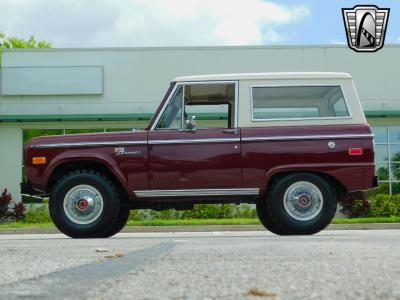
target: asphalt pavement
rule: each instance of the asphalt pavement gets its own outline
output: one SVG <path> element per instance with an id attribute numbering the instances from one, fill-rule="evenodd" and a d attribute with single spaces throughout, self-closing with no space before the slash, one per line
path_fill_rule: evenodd
<path id="1" fill-rule="evenodd" d="M 73 240 L 61 234 L 0 235 L 0 299 L 289 299 L 400 299 L 400 230 L 328 230 L 313 236 L 297 236 L 279 237 L 268 232 L 256 231 L 229 232 L 123 233 L 108 239 Z"/>

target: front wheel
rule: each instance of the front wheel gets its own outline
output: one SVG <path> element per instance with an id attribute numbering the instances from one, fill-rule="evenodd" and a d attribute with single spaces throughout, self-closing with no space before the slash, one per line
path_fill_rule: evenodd
<path id="1" fill-rule="evenodd" d="M 119 196 L 114 184 L 105 176 L 101 173 L 89 170 L 78 170 L 69 173 L 62 178 L 57 182 L 50 195 L 49 208 L 51 218 L 58 229 L 65 234 L 74 238 L 92 238 L 110 236 L 117 221 L 120 217 L 120 201 Z"/>
<path id="2" fill-rule="evenodd" d="M 108 229 L 107 231 L 102 233 L 99 237 L 104 238 L 110 237 L 120 232 L 124 227 L 128 221 L 130 213 L 130 210 L 121 208 L 121 209 L 117 218 L 113 226 Z"/>
<path id="3" fill-rule="evenodd" d="M 274 232 L 280 234 L 307 235 L 314 234 L 322 230 L 330 224 L 335 214 L 337 206 L 337 198 L 335 190 L 325 179 L 315 174 L 309 173 L 295 173 L 286 176 L 272 183 L 268 191 L 267 199 L 265 205 L 271 224 L 273 224 Z"/>

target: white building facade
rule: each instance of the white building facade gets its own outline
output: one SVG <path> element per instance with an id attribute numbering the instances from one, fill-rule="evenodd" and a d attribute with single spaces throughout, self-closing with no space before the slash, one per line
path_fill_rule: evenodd
<path id="1" fill-rule="evenodd" d="M 375 133 L 377 169 L 383 191 L 395 193 L 400 192 L 400 151 L 400 90 L 399 86 L 400 72 L 400 45 L 389 45 L 375 53 L 357 53 L 344 46 L 282 46 L 266 47 L 262 46 L 230 47 L 130 48 L 62 49 L 22 49 L 4 50 L 2 57 L 2 67 L 0 71 L 0 191 L 7 187 L 16 201 L 20 199 L 19 184 L 23 179 L 23 162 L 22 157 L 23 145 L 33 133 L 54 134 L 66 134 L 84 130 L 89 131 L 105 131 L 132 128 L 143 128 L 160 102 L 171 80 L 178 76 L 223 73 L 281 72 L 347 72 L 354 78 L 365 114 Z"/>

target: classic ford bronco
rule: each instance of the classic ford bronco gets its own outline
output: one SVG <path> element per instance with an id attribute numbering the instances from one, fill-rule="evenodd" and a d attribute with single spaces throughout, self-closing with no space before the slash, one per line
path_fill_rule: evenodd
<path id="1" fill-rule="evenodd" d="M 255 203 L 260 222 L 271 232 L 281 235 L 302 235 L 318 233 L 330 223 L 336 212 L 338 203 L 351 193 L 376 186 L 373 134 L 364 116 L 352 78 L 346 73 L 261 73 L 257 74 L 237 74 L 179 77 L 173 81 L 159 107 L 145 130 L 125 132 L 55 136 L 35 138 L 25 146 L 24 155 L 27 183 L 24 187 L 50 197 L 49 210 L 55 225 L 68 236 L 78 238 L 109 237 L 120 231 L 126 223 L 131 209 L 189 209 L 200 203 Z"/>

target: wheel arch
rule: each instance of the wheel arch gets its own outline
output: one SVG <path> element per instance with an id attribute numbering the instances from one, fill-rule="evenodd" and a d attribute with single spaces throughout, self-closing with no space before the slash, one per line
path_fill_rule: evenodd
<path id="1" fill-rule="evenodd" d="M 129 197 L 125 182 L 121 178 L 121 176 L 114 173 L 110 167 L 105 163 L 101 161 L 92 159 L 81 159 L 77 160 L 73 160 L 65 161 L 59 163 L 53 167 L 48 178 L 49 178 L 46 185 L 46 191 L 51 192 L 52 188 L 59 179 L 69 172 L 76 170 L 85 170 L 83 169 L 93 170 L 101 173 L 108 177 L 115 185 L 121 196 L 121 200 Z"/>
<path id="2" fill-rule="evenodd" d="M 313 174 L 321 177 L 327 181 L 328 182 L 332 184 L 335 189 L 338 196 L 338 199 L 340 199 L 345 195 L 346 195 L 348 191 L 346 187 L 334 176 L 328 173 L 321 171 L 303 169 L 301 170 L 295 169 L 297 170 L 284 170 L 275 172 L 269 176 L 267 178 L 266 183 L 264 186 L 263 194 L 265 195 L 271 185 L 271 183 L 284 177 L 288 175 L 300 173 L 304 173 Z"/>

